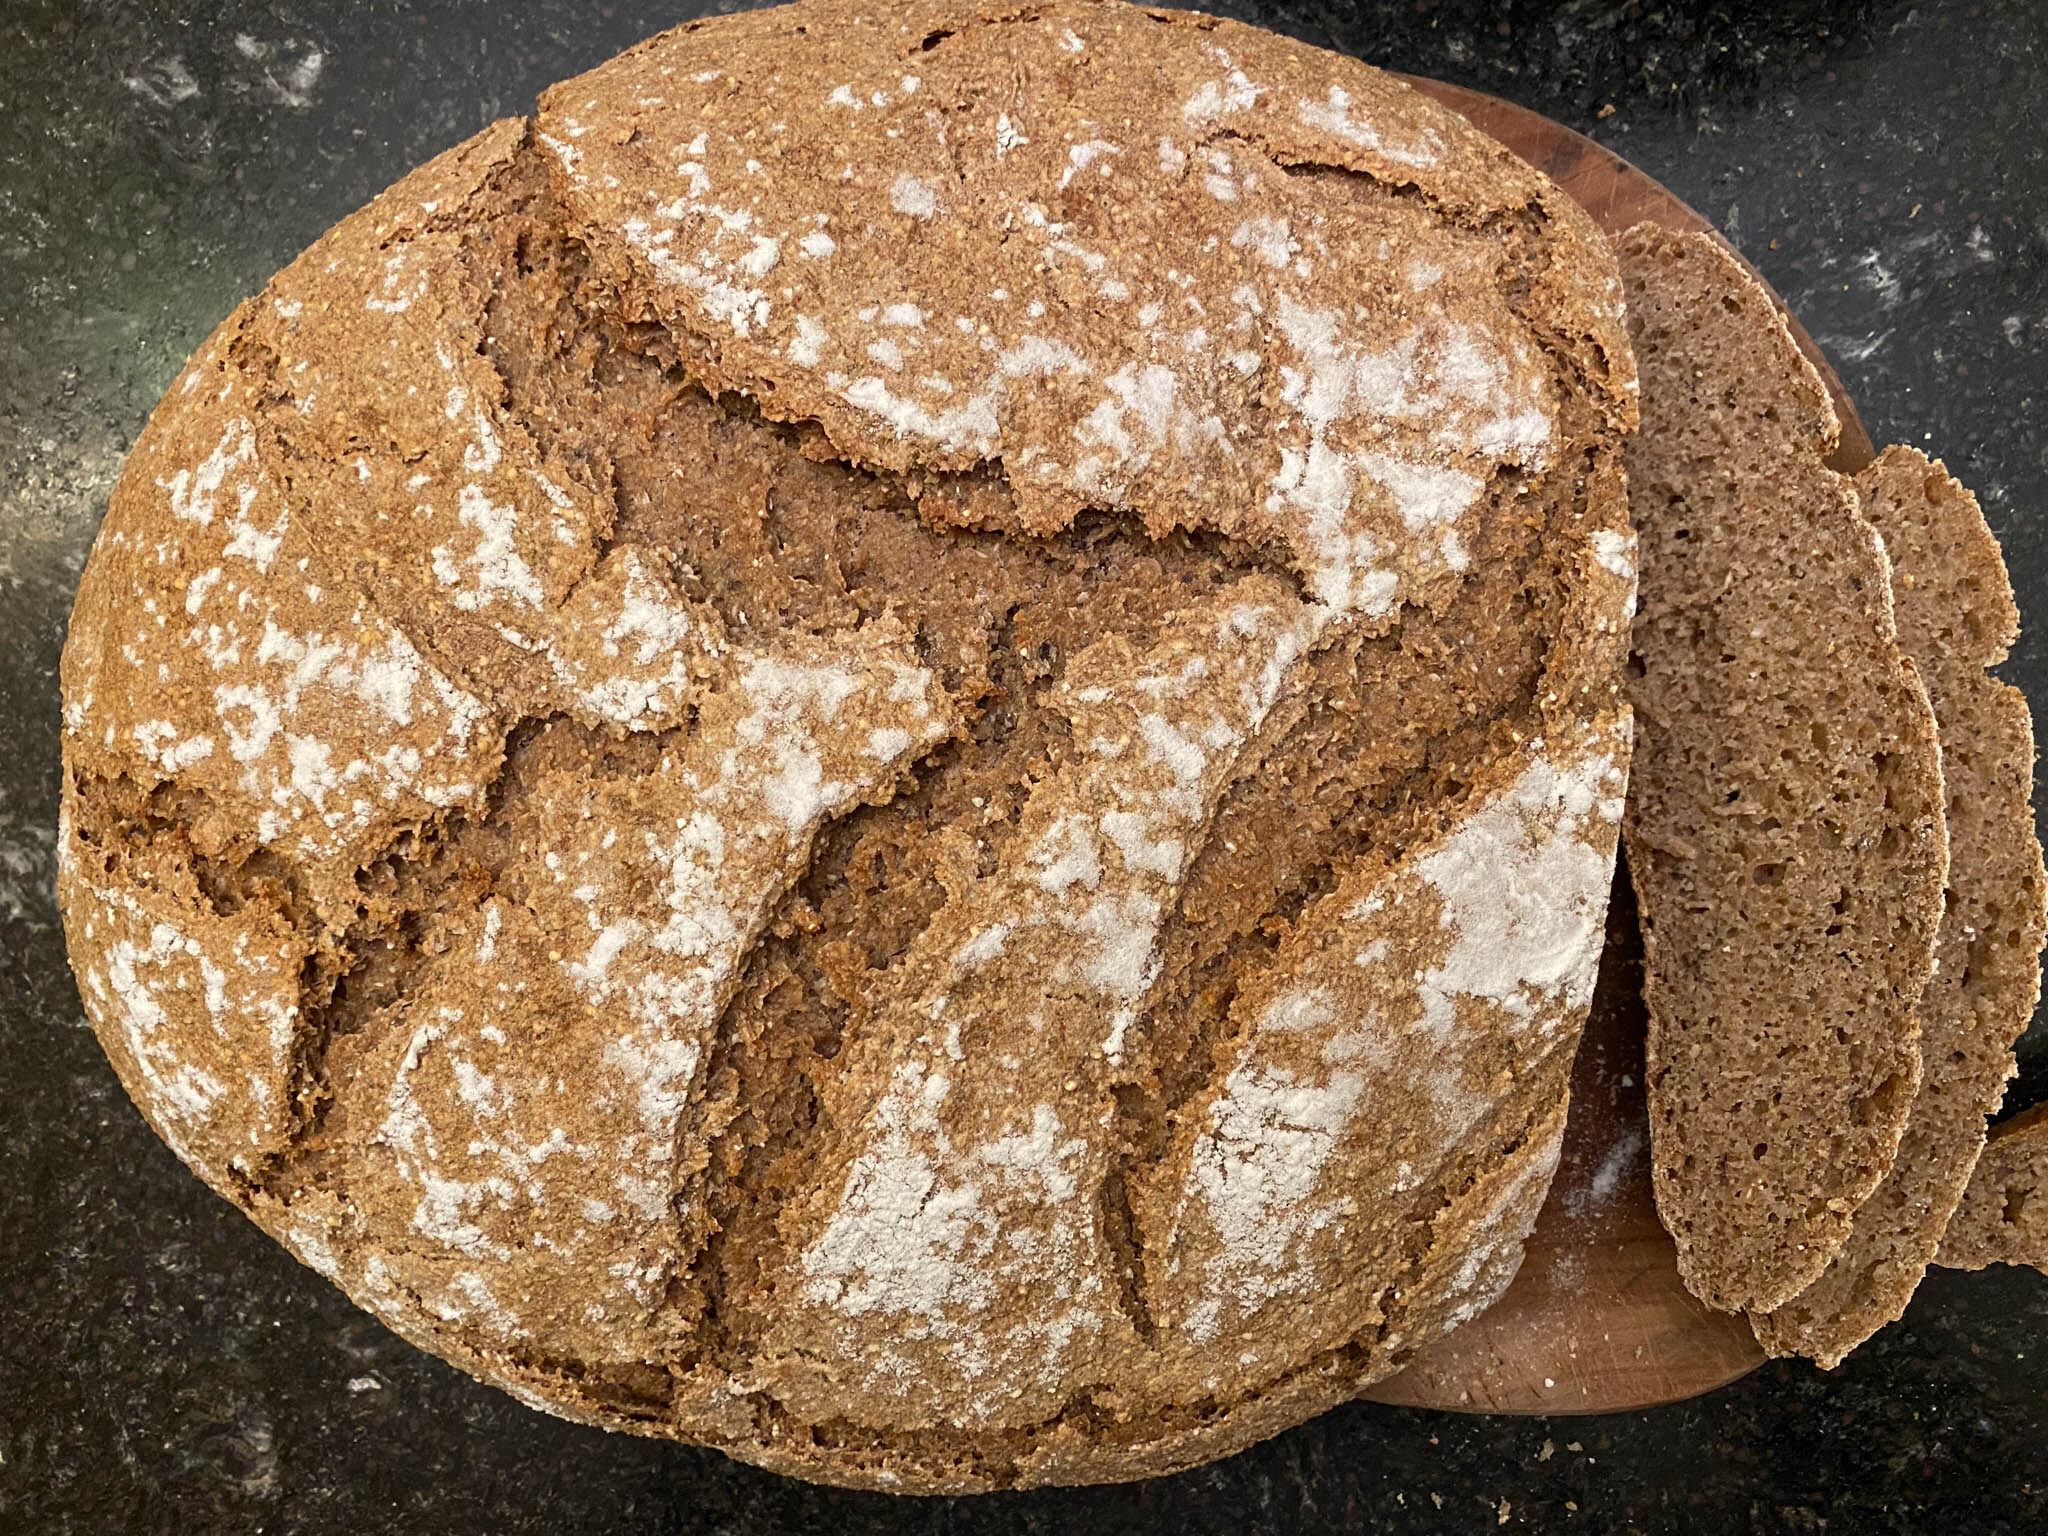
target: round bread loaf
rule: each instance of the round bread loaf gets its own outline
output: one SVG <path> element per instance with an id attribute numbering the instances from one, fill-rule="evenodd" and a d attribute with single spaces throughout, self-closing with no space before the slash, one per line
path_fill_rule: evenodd
<path id="1" fill-rule="evenodd" d="M 630 51 L 420 169 L 325 237 L 222 325 L 167 393 L 128 463 L 83 581 L 66 650 L 62 898 L 82 995 L 113 1064 L 162 1137 L 218 1190 L 403 1335 L 544 1408 L 829 1480 L 930 1491 L 1138 1477 L 1220 1455 L 1338 1402 L 1492 1299 L 1511 1277 L 1557 1156 L 1570 1062 L 1594 975 L 1629 750 L 1619 679 L 1634 581 L 1619 459 L 1635 388 L 1612 260 L 1559 190 L 1453 116 L 1361 64 L 1212 19 L 1066 0 L 1020 12 L 810 4 L 686 26 Z"/>

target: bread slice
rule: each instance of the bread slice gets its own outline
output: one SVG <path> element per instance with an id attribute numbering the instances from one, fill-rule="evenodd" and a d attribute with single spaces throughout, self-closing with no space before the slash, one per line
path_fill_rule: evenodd
<path id="1" fill-rule="evenodd" d="M 2027 1264 L 2048 1273 L 2048 1127 L 2048 1104 L 2041 1104 L 1993 1128 L 1967 1188 L 1941 1240 L 1937 1262 L 1944 1267 L 1976 1271 L 1994 1263 Z"/>
<path id="2" fill-rule="evenodd" d="M 1641 224 L 1618 242 L 1641 384 L 1642 429 L 1627 453 L 1642 591 L 1631 694 L 1643 735 L 1623 833 L 1641 904 L 1646 957 L 1647 1075 L 1655 1195 L 1688 1288 L 1717 1309 L 1771 1310 L 1811 1284 L 1848 1239 L 1853 1214 L 1891 1167 L 1920 1074 L 1916 1006 L 1931 969 L 1946 861 L 1934 716 L 1912 665 L 1897 646 L 1885 554 L 1849 483 L 1823 465 L 1840 428 L 1817 374 L 1800 354 L 1766 292 L 1718 241 Z"/>
<path id="3" fill-rule="evenodd" d="M 1939 725 L 1950 857 L 1946 905 L 1937 939 L 1936 968 L 1919 1006 L 1923 1076 L 1892 1170 L 1856 1214 L 1850 1239 L 1817 1281 L 1780 1309 L 1752 1318 L 1757 1338 L 1773 1355 L 1804 1354 L 1831 1368 L 1873 1332 L 1901 1315 L 1941 1241 L 1985 1143 L 1985 1117 L 1996 1110 L 2014 1066 L 2012 1048 L 2038 1001 L 2047 883 L 2030 804 L 2035 749 L 2025 696 L 1984 669 L 2004 659 L 2018 633 L 2018 614 L 1998 545 L 1970 492 L 1915 448 L 1891 447 L 1855 479 L 1865 515 L 1879 531 L 1891 562 L 1899 644 L 1919 668 Z"/>

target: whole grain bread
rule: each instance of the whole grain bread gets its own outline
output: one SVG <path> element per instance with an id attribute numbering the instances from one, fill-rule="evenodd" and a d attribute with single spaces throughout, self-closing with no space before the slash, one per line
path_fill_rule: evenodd
<path id="1" fill-rule="evenodd" d="M 1688 1287 L 1711 1307 L 1770 1311 L 1812 1284 L 1848 1239 L 1854 1213 L 1891 1167 L 1920 1075 L 1916 1006 L 1931 969 L 1946 863 L 1934 717 L 1914 667 L 1898 647 L 1884 550 L 1848 483 L 1823 464 L 1839 433 L 1828 397 L 1761 286 L 1713 239 L 1641 224 L 1617 242 L 1641 384 L 1642 430 L 1628 448 L 1631 511 L 1641 542 L 1642 583 L 1630 689 L 1642 737 L 1625 830 L 1646 948 L 1647 1064 L 1654 1192 Z"/>
<path id="2" fill-rule="evenodd" d="M 440 157 L 332 231 L 219 328 L 171 388 L 129 461 L 83 581 L 65 656 L 64 913 L 88 1011 L 124 1084 L 168 1141 L 221 1192 L 405 1336 L 555 1413 L 705 1443 L 799 1476 L 930 1491 L 1146 1476 L 1224 1453 L 1343 1399 L 1505 1287 L 1556 1160 L 1571 1059 L 1594 975 L 1629 748 L 1620 676 L 1634 573 L 1620 470 L 1633 384 L 1612 258 L 1567 198 L 1461 121 L 1365 66 L 1226 22 L 1068 0 L 1023 11 L 812 4 L 687 25 L 547 94 L 535 122 L 505 122 Z"/>
<path id="3" fill-rule="evenodd" d="M 2048 1274 L 2048 1124 L 2048 1104 L 2042 1104 L 1993 1127 L 1965 1191 L 1942 1238 L 1936 1262 L 1948 1268 L 1975 1270 L 1996 1263 L 2030 1265 Z"/>
<path id="4" fill-rule="evenodd" d="M 1922 1079 L 1893 1168 L 1856 1213 L 1849 1240 L 1819 1278 L 1781 1308 L 1752 1318 L 1757 1337 L 1772 1354 L 1805 1354 L 1831 1368 L 1880 1327 L 1902 1315 L 1947 1228 L 1984 1144 L 1986 1116 L 1996 1111 L 2013 1068 L 2013 1043 L 2028 1023 L 2040 994 L 2040 965 L 2048 892 L 2031 806 L 2035 744 L 2025 696 L 1985 670 L 2004 659 L 2018 633 L 2018 613 L 1998 546 L 1972 495 L 1935 462 L 1910 447 L 1891 447 L 1855 478 L 1862 509 L 1882 537 L 1891 564 L 1898 641 L 1924 682 L 1938 723 L 1950 860 L 1934 973 L 1919 1003 Z"/>

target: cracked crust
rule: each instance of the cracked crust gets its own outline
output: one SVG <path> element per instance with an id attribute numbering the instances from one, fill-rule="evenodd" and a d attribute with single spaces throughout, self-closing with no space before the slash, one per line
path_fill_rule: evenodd
<path id="1" fill-rule="evenodd" d="M 1689 1290 L 1720 1310 L 1769 1311 L 1812 1284 L 1848 1240 L 1854 1215 L 1892 1166 L 1921 1075 L 1917 1005 L 1931 971 L 1947 861 L 1935 720 L 1917 669 L 1898 643 L 1884 543 L 1859 511 L 1854 486 L 1822 463 L 1839 430 L 1827 395 L 1762 289 L 1714 240 L 1641 224 L 1617 243 L 1641 381 L 1644 431 L 1629 444 L 1630 507 L 1642 541 L 1643 581 L 1630 688 L 1644 743 L 1628 802 L 1628 865 L 1641 901 L 1649 1014 L 1646 1069 L 1656 1198 Z"/>
<path id="2" fill-rule="evenodd" d="M 1206 18 L 1073 3 L 996 16 L 930 5 L 874 23 L 822 4 L 691 25 L 651 41 L 421 169 L 318 242 L 201 348 L 137 444 L 84 578 L 67 648 L 63 904 L 88 1009 L 130 1094 L 213 1186 L 407 1337 L 555 1413 L 703 1443 L 795 1475 L 928 1492 L 1146 1476 L 1226 1453 L 1343 1399 L 1499 1293 L 1547 1186 L 1599 938 L 1630 740 L 1618 678 L 1634 575 L 1618 464 L 1634 408 L 1613 270 L 1591 229 L 1556 191 L 1457 120 L 1363 66 Z"/>

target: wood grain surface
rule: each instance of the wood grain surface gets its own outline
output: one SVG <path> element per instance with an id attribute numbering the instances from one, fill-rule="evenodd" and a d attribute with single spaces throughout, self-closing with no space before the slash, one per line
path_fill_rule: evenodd
<path id="1" fill-rule="evenodd" d="M 1743 1375 L 1764 1359 L 1744 1317 L 1708 1311 L 1682 1287 L 1673 1246 L 1656 1215 L 1650 1182 L 1643 1068 L 1642 952 L 1626 870 L 1618 869 L 1595 1000 L 1574 1069 L 1570 1117 L 1559 1169 L 1514 1284 L 1493 1308 L 1420 1354 L 1407 1369 L 1364 1393 L 1372 1401 L 1466 1411 L 1535 1414 L 1590 1414 L 1645 1408 L 1700 1395 Z M 1654 180 L 1603 147 L 1560 124 L 1507 102 L 1440 82 L 1411 78 L 1409 83 L 1456 111 L 1552 177 L 1612 236 L 1643 220 L 1719 235 L 1705 219 Z M 1833 370 L 1798 320 L 1786 313 L 1791 333 L 1826 382 L 1842 421 L 1842 441 L 1829 464 L 1852 474 L 1874 458 L 1872 444 Z"/>

